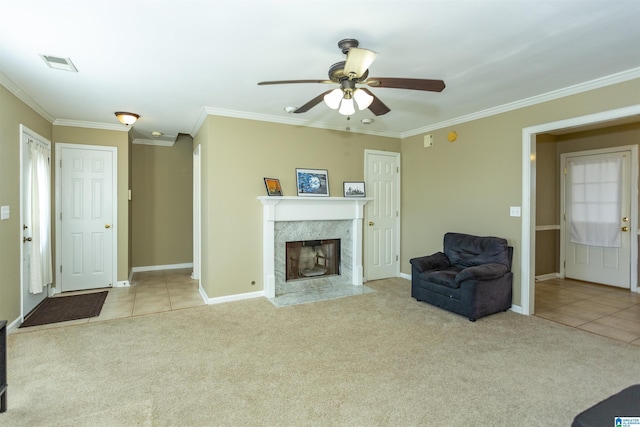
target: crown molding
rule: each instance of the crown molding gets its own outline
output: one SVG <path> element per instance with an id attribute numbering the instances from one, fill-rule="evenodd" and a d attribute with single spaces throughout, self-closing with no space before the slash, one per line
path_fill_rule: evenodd
<path id="1" fill-rule="evenodd" d="M 451 119 L 409 131 L 401 133 L 400 138 L 405 138 L 425 133 L 479 119 L 550 101 L 620 83 L 640 78 L 640 67 L 639 67 L 579 84 L 521 100 Z"/>
<path id="2" fill-rule="evenodd" d="M 314 122 L 307 120 L 295 118 L 275 116 L 255 113 L 251 113 L 233 110 L 229 110 L 204 106 L 197 121 L 191 132 L 191 135 L 196 135 L 208 115 L 210 115 L 253 120 L 305 127 L 317 128 L 331 130 L 356 133 L 395 138 L 400 138 L 400 134 L 396 132 L 388 132 L 370 131 L 359 129 L 353 129 L 346 131 L 345 127 L 339 126 L 334 126 L 323 123 Z"/>
<path id="3" fill-rule="evenodd" d="M 54 123 L 54 118 L 39 104 L 30 96 L 26 92 L 20 88 L 7 77 L 2 73 L 0 71 L 0 84 L 6 88 L 6 89 L 50 123 Z"/>
<path id="4" fill-rule="evenodd" d="M 143 145 L 159 146 L 166 147 L 172 147 L 175 143 L 175 141 L 160 140 L 150 139 L 137 138 L 132 141 L 132 144 Z"/>
<path id="5" fill-rule="evenodd" d="M 54 126 L 63 126 L 76 127 L 96 129 L 117 131 L 128 132 L 130 128 L 123 125 L 107 123 L 95 122 L 82 121 L 61 119 L 56 119 L 52 122 Z"/>

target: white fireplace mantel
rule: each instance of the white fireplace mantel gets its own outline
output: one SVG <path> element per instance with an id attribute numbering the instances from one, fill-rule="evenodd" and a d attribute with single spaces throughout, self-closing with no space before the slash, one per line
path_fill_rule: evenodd
<path id="1" fill-rule="evenodd" d="M 264 196 L 257 197 L 263 205 L 263 279 L 265 295 L 268 298 L 275 298 L 275 223 L 285 221 L 310 221 L 347 220 L 351 221 L 352 245 L 352 265 L 346 267 L 351 269 L 352 285 L 362 285 L 363 279 L 362 254 L 362 223 L 364 215 L 364 205 L 373 198 L 319 197 Z"/>

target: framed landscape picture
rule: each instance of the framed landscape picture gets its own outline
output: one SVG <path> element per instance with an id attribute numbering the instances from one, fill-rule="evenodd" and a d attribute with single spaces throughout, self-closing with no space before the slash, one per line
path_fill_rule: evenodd
<path id="1" fill-rule="evenodd" d="M 365 182 L 344 182 L 343 185 L 344 193 L 344 197 L 366 197 L 365 188 Z"/>
<path id="2" fill-rule="evenodd" d="M 267 195 L 270 196 L 282 196 L 282 191 L 279 179 L 269 178 L 264 178 L 265 186 L 267 191 Z"/>
<path id="3" fill-rule="evenodd" d="M 304 169 L 296 168 L 296 174 L 297 192 L 298 196 L 314 196 L 316 197 L 329 196 L 328 171 L 319 169 Z"/>

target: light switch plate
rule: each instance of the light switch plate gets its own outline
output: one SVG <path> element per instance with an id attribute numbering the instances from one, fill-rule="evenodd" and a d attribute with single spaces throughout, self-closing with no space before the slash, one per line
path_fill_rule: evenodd
<path id="1" fill-rule="evenodd" d="M 521 215 L 521 208 L 518 206 L 511 206 L 510 209 L 510 216 L 513 217 L 520 217 Z"/>
<path id="2" fill-rule="evenodd" d="M 432 134 L 428 134 L 424 136 L 424 148 L 429 148 L 433 146 L 433 136 Z"/>

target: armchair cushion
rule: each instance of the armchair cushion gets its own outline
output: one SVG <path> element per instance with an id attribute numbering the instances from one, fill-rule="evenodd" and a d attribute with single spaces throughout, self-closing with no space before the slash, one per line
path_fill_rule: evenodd
<path id="1" fill-rule="evenodd" d="M 497 278 L 503 276 L 508 270 L 507 266 L 503 264 L 489 263 L 490 264 L 479 265 L 466 268 L 461 271 L 456 275 L 455 280 L 458 283 L 468 279 L 481 280 L 488 280 Z"/>
<path id="2" fill-rule="evenodd" d="M 509 265 L 508 253 L 508 249 L 506 240 L 498 237 L 480 237 L 459 233 L 446 233 L 444 239 L 444 253 L 451 264 L 463 268 L 481 265 L 491 263 L 496 263 Z"/>

